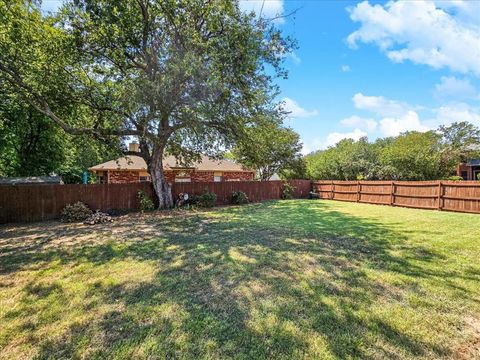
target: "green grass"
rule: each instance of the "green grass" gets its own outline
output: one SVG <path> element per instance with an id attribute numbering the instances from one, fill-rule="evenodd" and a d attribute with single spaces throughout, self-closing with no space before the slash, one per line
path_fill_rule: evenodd
<path id="1" fill-rule="evenodd" d="M 269 358 L 352 359 L 356 358 L 399 359 L 480 358 L 480 216 L 328 201 L 292 200 L 217 209 L 210 212 L 132 215 L 118 219 L 113 224 L 91 227 L 53 222 L 0 228 L 0 358 L 86 358 L 265 359 Z"/>

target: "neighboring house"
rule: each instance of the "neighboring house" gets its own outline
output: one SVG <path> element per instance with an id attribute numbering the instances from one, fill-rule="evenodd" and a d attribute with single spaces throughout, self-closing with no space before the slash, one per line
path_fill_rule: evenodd
<path id="1" fill-rule="evenodd" d="M 480 159 L 470 159 L 468 162 L 459 164 L 457 167 L 457 176 L 461 176 L 464 180 L 476 180 L 480 179 L 478 177 L 480 173 Z"/>
<path id="2" fill-rule="evenodd" d="M 59 184 L 63 184 L 62 178 L 59 176 L 41 176 L 37 177 L 18 177 L 0 178 L 0 186 L 5 185 L 46 185 Z"/>
<path id="3" fill-rule="evenodd" d="M 245 181 L 254 180 L 255 172 L 245 168 L 241 165 L 229 160 L 213 160 L 206 156 L 202 156 L 201 161 L 194 163 L 188 167 L 179 165 L 173 156 L 168 156 L 163 159 L 164 175 L 169 183 L 178 182 L 202 182 Z M 129 155 L 91 167 L 89 171 L 96 174 L 98 183 L 130 183 L 151 181 L 145 160 L 141 157 L 133 154 L 138 151 L 138 145 L 133 143 L 129 145 Z"/>

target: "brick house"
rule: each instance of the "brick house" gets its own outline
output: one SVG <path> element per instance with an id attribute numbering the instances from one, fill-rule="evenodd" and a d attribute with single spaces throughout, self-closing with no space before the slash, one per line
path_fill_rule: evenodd
<path id="1" fill-rule="evenodd" d="M 480 159 L 470 159 L 469 161 L 464 163 L 460 163 L 457 167 L 457 176 L 461 176 L 464 180 L 478 180 L 478 176 L 480 175 Z"/>
<path id="2" fill-rule="evenodd" d="M 202 156 L 201 161 L 193 164 L 188 167 L 179 165 L 173 156 L 166 156 L 163 162 L 165 177 L 170 184 L 176 182 L 210 182 L 233 181 L 245 181 L 254 180 L 255 172 L 245 168 L 241 165 L 229 160 L 213 160 L 206 156 Z M 89 168 L 89 171 L 97 175 L 97 183 L 130 183 L 151 181 L 145 160 L 141 157 L 137 155 L 127 155 Z M 133 154 L 138 151 L 134 144 L 130 144 L 129 148 L 130 150 L 129 154 Z"/>

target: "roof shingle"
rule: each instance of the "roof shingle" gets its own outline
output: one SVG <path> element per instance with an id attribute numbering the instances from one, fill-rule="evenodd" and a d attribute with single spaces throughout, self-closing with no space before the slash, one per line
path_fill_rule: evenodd
<path id="1" fill-rule="evenodd" d="M 147 171 L 147 166 L 145 161 L 142 157 L 134 155 L 127 155 L 114 160 L 108 161 L 89 168 L 90 171 L 121 170 L 130 170 Z M 251 172 L 252 170 L 247 169 L 241 165 L 231 160 L 224 159 L 222 160 L 214 160 L 206 156 L 202 156 L 200 162 L 195 162 L 189 167 L 199 171 L 224 171 L 247 172 Z M 174 156 L 168 156 L 164 158 L 163 164 L 164 170 L 181 169 L 189 168 L 179 164 Z"/>

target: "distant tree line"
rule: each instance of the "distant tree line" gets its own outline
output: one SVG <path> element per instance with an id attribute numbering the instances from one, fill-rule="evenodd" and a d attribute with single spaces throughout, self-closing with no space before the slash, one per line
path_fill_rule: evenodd
<path id="1" fill-rule="evenodd" d="M 314 152 L 304 157 L 306 169 L 305 177 L 314 179 L 351 180 L 426 180 L 443 179 L 455 175 L 455 169 L 459 162 L 465 161 L 469 158 L 479 156 L 480 142 L 480 129 L 469 122 L 458 122 L 447 126 L 441 126 L 436 131 L 418 132 L 414 131 L 404 133 L 396 137 L 382 138 L 370 143 L 366 137 L 356 141 L 346 139 L 327 149 Z"/>

